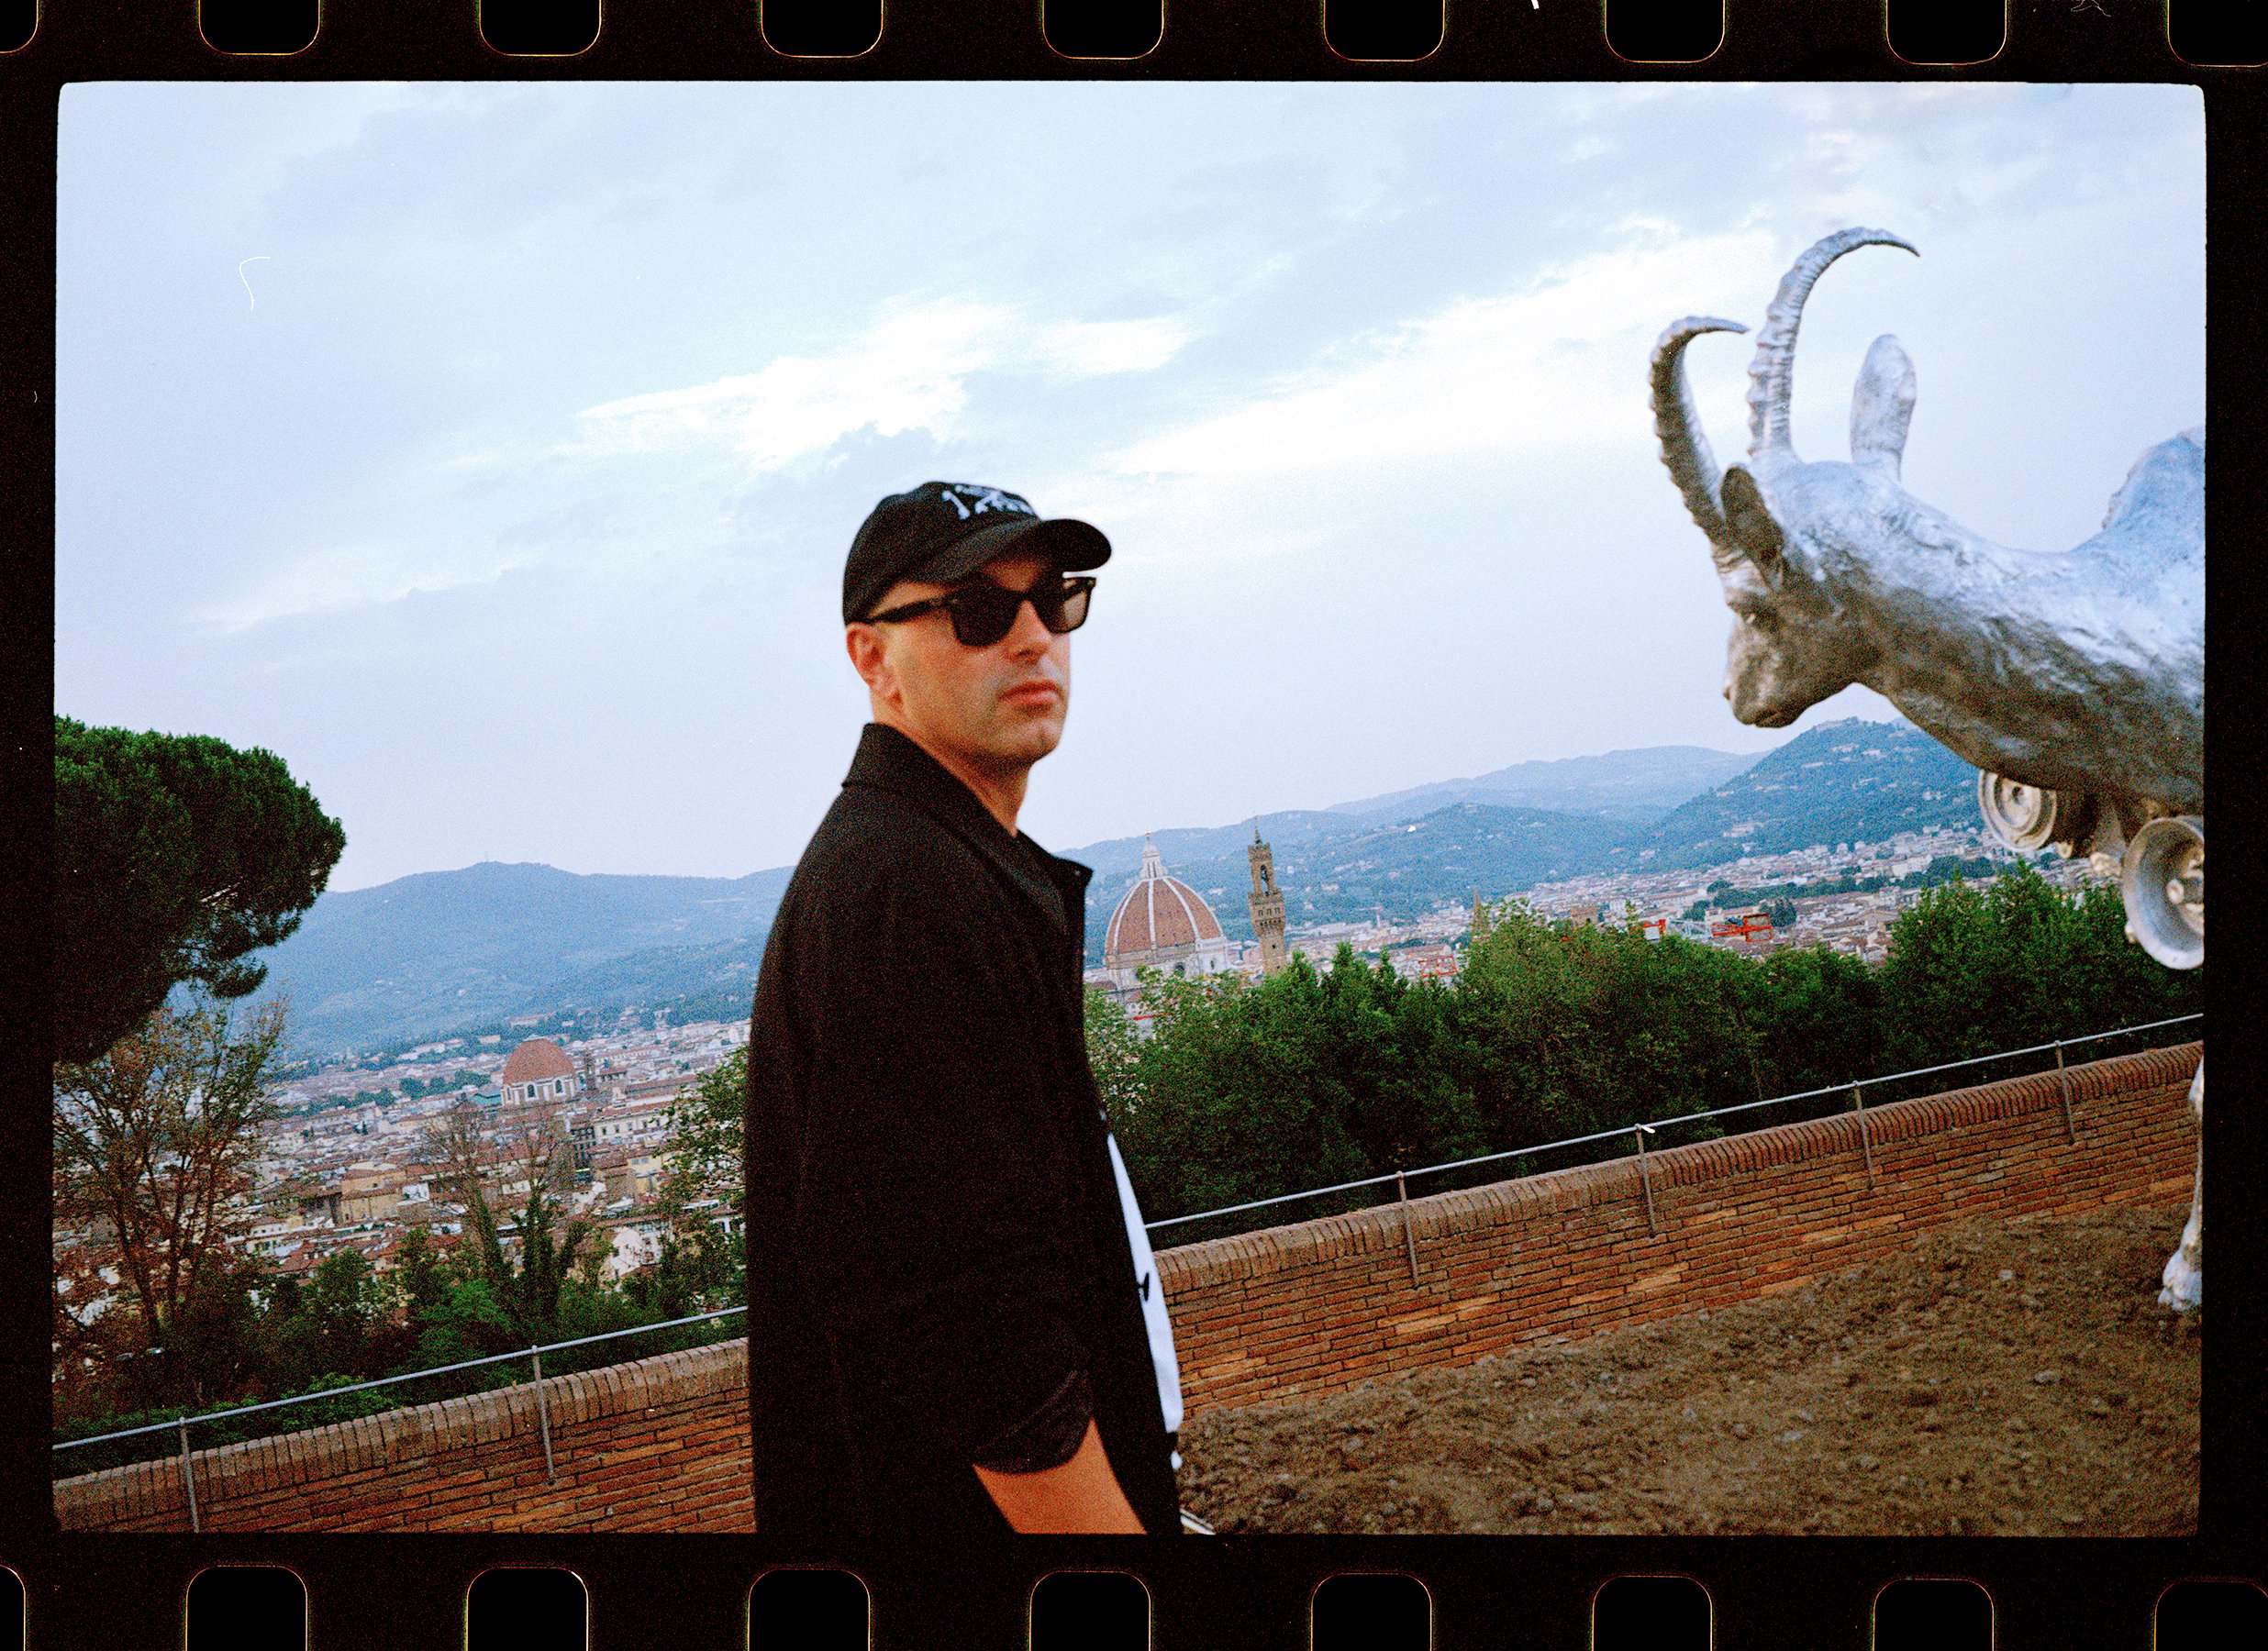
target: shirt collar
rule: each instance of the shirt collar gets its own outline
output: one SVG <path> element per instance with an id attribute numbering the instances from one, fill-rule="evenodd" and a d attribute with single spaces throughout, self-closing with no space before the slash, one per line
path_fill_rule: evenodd
<path id="1" fill-rule="evenodd" d="M 862 785 L 892 792 L 914 803 L 971 845 L 1060 930 L 1072 933 L 1071 914 L 1077 914 L 1076 931 L 1084 934 L 1084 892 L 1093 872 L 1087 866 L 1051 855 L 1026 834 L 1010 835 L 968 787 L 909 737 L 884 724 L 866 724 L 844 786 Z"/>

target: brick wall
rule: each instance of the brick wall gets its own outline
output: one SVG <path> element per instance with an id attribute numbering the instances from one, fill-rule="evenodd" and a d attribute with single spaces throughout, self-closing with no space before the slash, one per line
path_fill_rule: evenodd
<path id="1" fill-rule="evenodd" d="M 200 1525 L 204 1531 L 743 1531 L 750 1511 L 745 1344 L 738 1341 L 549 1380 L 543 1391 L 557 1479 L 548 1480 L 536 1389 L 528 1384 L 191 1454 Z M 177 1456 L 57 1482 L 56 1510 L 64 1529 L 184 1531 L 190 1528 L 181 1462 Z"/>
<path id="2" fill-rule="evenodd" d="M 1864 1143 L 1857 1115 L 1843 1114 L 1648 1153 L 1657 1234 L 1651 1232 L 1639 1159 L 1623 1158 L 1418 1200 L 1408 1206 L 1419 1271 L 1412 1287 L 1399 1209 L 1391 1206 L 1187 1247 L 1160 1256 L 1189 1409 L 1335 1391 L 1384 1372 L 1461 1364 L 1521 1343 L 1567 1339 L 1782 1291 L 1904 1247 L 1917 1233 L 1966 1218 L 2069 1214 L 2111 1203 L 2168 1204 L 2187 1199 L 2198 1138 L 2185 1096 L 2203 1047 L 2196 1043 L 2070 1069 L 2077 1144 L 2067 1144 L 2061 1087 L 2054 1072 L 1867 1109 Z"/>
<path id="3" fill-rule="evenodd" d="M 1625 1158 L 1411 1202 L 1419 1279 L 1411 1285 L 1398 1208 L 1327 1218 L 1161 1253 L 1189 1409 L 1331 1391 L 1389 1371 L 1460 1363 L 1525 1342 L 1566 1339 L 1778 1291 L 1900 1248 L 1917 1234 L 1966 1217 L 2068 1214 L 2112 1203 L 2171 1204 L 2187 1199 L 2197 1138 L 2184 1099 L 2202 1047 L 2194 1044 L 2071 1069 L 2078 1143 L 2066 1143 L 2061 1087 L 2051 1073 L 1868 1110 L 1872 1189 L 1856 1118 L 1838 1116 L 1649 1153 L 1657 1235 L 1650 1232 L 1638 1160 Z M 733 1343 L 551 1380 L 544 1388 L 557 1479 L 547 1479 L 535 1389 L 523 1386 L 192 1454 L 204 1530 L 737 1530 L 748 1521 L 744 1346 Z M 180 1459 L 170 1457 L 58 1482 L 55 1506 L 65 1529 L 187 1530 Z"/>

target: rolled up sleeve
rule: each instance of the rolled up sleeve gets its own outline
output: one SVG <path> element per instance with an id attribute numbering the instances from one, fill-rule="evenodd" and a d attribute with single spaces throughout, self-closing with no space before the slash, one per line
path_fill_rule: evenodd
<path id="1" fill-rule="evenodd" d="M 1065 1464 L 1075 1455 L 1094 1417 L 1091 1385 L 1084 1370 L 1073 1370 L 1039 1410 L 1002 1435 L 977 1447 L 973 1458 L 976 1466 L 999 1473 L 1017 1475 L 1044 1471 Z"/>

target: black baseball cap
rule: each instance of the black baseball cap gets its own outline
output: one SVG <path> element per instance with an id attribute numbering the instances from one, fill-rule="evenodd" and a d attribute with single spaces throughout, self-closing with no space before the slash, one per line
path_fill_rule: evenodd
<path id="1" fill-rule="evenodd" d="M 1106 537 L 1090 524 L 1069 518 L 1042 519 L 1025 498 L 992 486 L 930 481 L 906 492 L 884 497 L 863 522 L 853 541 L 844 570 L 842 615 L 846 624 L 865 617 L 893 585 L 903 579 L 944 584 L 958 583 L 1011 548 L 1042 550 L 1064 571 L 1081 571 L 1102 566 L 1112 553 Z"/>

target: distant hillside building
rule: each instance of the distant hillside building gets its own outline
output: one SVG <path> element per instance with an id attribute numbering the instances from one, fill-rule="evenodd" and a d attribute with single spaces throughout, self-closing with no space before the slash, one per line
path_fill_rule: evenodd
<path id="1" fill-rule="evenodd" d="M 1140 875 L 1115 909 L 1104 942 L 1104 966 L 1118 986 L 1132 985 L 1138 969 L 1148 966 L 1182 975 L 1213 974 L 1235 969 L 1242 948 L 1225 938 L 1212 909 L 1194 890 L 1167 873 L 1153 844 L 1146 840 Z"/>
<path id="2" fill-rule="evenodd" d="M 1416 981 L 1427 979 L 1452 980 L 1460 973 L 1460 965 L 1452 947 L 1442 943 L 1429 943 L 1388 951 L 1384 955 L 1402 980 Z"/>
<path id="3" fill-rule="evenodd" d="M 1248 900 L 1251 922 L 1261 950 L 1262 976 L 1274 976 L 1285 964 L 1284 897 L 1273 879 L 1272 847 L 1261 838 L 1256 818 L 1254 841 L 1248 848 L 1252 885 Z"/>
<path id="4" fill-rule="evenodd" d="M 555 1041 L 539 1036 L 522 1041 L 507 1058 L 498 1080 L 506 1102 L 520 1104 L 548 1100 L 564 1101 L 582 1092 L 580 1078 L 574 1062 Z"/>
<path id="5" fill-rule="evenodd" d="M 1710 924 L 1711 939 L 1739 945 L 1769 943 L 1773 937 L 1774 925 L 1769 914 L 1762 907 L 1752 907 L 1729 913 Z"/>

